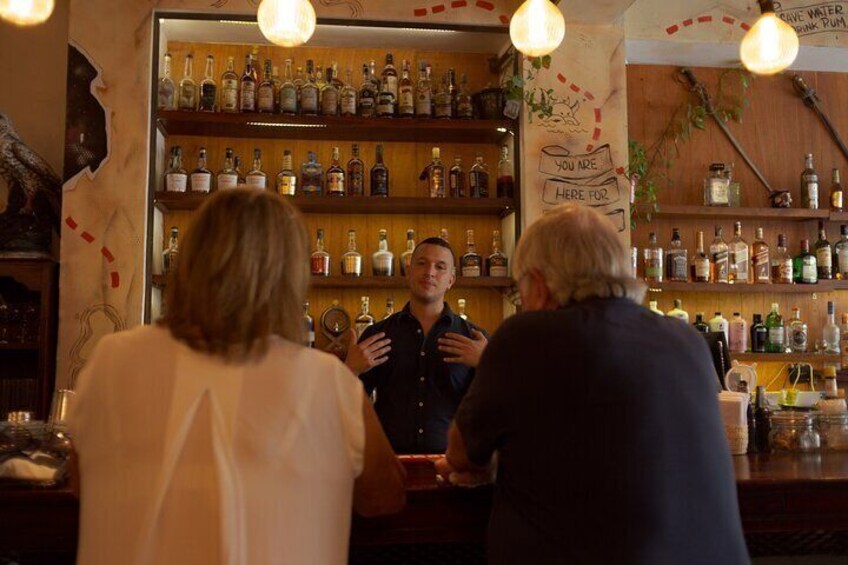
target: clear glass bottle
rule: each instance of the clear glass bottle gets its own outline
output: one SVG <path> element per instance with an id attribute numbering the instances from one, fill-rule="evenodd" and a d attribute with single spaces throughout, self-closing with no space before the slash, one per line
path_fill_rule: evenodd
<path id="1" fill-rule="evenodd" d="M 704 206 L 729 206 L 729 190 L 730 180 L 725 173 L 725 166 L 721 163 L 712 163 L 709 168 L 709 173 L 704 183 Z"/>
<path id="2" fill-rule="evenodd" d="M 357 89 L 353 86 L 352 79 L 352 73 L 350 69 L 346 69 L 346 84 L 343 84 L 340 93 L 340 112 L 342 116 L 348 117 L 357 116 Z"/>
<path id="3" fill-rule="evenodd" d="M 232 148 L 227 147 L 225 151 L 225 158 L 223 168 L 217 173 L 216 180 L 217 190 L 235 189 L 238 184 L 238 174 L 234 165 L 233 152 Z"/>
<path id="4" fill-rule="evenodd" d="M 841 186 L 840 176 L 840 172 L 838 168 L 832 168 L 832 181 L 830 195 L 830 201 L 831 211 L 838 212 L 843 212 L 843 190 Z"/>
<path id="5" fill-rule="evenodd" d="M 467 248 L 466 253 L 462 256 L 460 261 L 461 273 L 462 277 L 480 277 L 482 274 L 482 257 L 476 251 L 476 247 L 474 239 L 474 231 L 470 228 L 467 232 Z"/>
<path id="6" fill-rule="evenodd" d="M 751 347 L 751 351 L 754 353 L 762 353 L 766 352 L 766 346 L 768 339 L 768 330 L 763 322 L 761 314 L 754 314 L 751 329 L 750 327 Z"/>
<path id="7" fill-rule="evenodd" d="M 439 238 L 446 242 L 449 242 L 448 235 L 448 230 L 445 228 L 440 228 Z"/>
<path id="8" fill-rule="evenodd" d="M 297 103 L 298 113 L 300 113 L 301 99 L 301 89 L 306 82 L 303 67 L 299 66 L 296 69 L 296 71 L 293 82 L 296 90 L 297 96 Z"/>
<path id="9" fill-rule="evenodd" d="M 644 258 L 643 269 L 645 282 L 650 285 L 655 285 L 663 282 L 663 248 L 658 244 L 655 232 L 650 232 L 648 246 L 643 250 Z"/>
<path id="10" fill-rule="evenodd" d="M 445 167 L 440 160 L 440 147 L 432 147 L 432 161 L 427 168 L 428 193 L 431 198 L 443 198 L 446 196 L 445 185 Z"/>
<path id="11" fill-rule="evenodd" d="M 473 110 L 472 97 L 467 84 L 467 77 L 466 73 L 462 73 L 459 87 L 456 93 L 455 101 L 456 111 L 456 117 L 459 119 L 473 119 Z"/>
<path id="12" fill-rule="evenodd" d="M 708 324 L 703 320 L 704 314 L 701 312 L 696 313 L 695 321 L 693 325 L 696 331 L 703 333 L 710 333 L 710 329 Z"/>
<path id="13" fill-rule="evenodd" d="M 176 106 L 175 101 L 175 95 L 176 87 L 171 76 L 172 57 L 170 53 L 165 53 L 164 58 L 162 76 L 158 82 L 157 95 L 157 109 L 162 110 L 174 110 Z"/>
<path id="14" fill-rule="evenodd" d="M 830 243 L 827 239 L 826 230 L 824 222 L 820 220 L 818 224 L 819 237 L 814 246 L 817 266 L 817 278 L 820 280 L 829 280 L 833 278 L 833 249 Z"/>
<path id="15" fill-rule="evenodd" d="M 190 176 L 191 192 L 210 193 L 212 182 L 212 173 L 207 167 L 207 152 L 205 147 L 201 147 L 199 151 L 197 167 L 192 172 Z"/>
<path id="16" fill-rule="evenodd" d="M 648 307 L 651 312 L 659 316 L 664 316 L 663 312 L 659 309 L 657 300 L 650 300 L 649 303 Z"/>
<path id="17" fill-rule="evenodd" d="M 376 116 L 384 118 L 390 118 L 394 117 L 396 100 L 391 90 L 390 84 L 387 79 L 382 79 L 377 98 L 376 111 Z"/>
<path id="18" fill-rule="evenodd" d="M 254 148 L 254 157 L 252 167 L 245 177 L 246 187 L 263 190 L 267 189 L 267 174 L 262 170 L 261 157 L 261 150 L 258 148 Z"/>
<path id="19" fill-rule="evenodd" d="M 419 61 L 419 75 L 416 94 L 415 111 L 416 117 L 423 118 L 428 118 L 432 117 L 432 99 L 430 73 L 430 68 L 425 61 Z"/>
<path id="20" fill-rule="evenodd" d="M 398 91 L 399 84 L 397 71 L 393 64 L 393 55 L 390 53 L 386 53 L 386 63 L 381 75 L 381 83 L 385 83 L 388 88 L 388 92 L 391 92 L 394 103 L 396 105 L 398 98 Z"/>
<path id="21" fill-rule="evenodd" d="M 256 112 L 257 82 L 254 76 L 253 61 L 251 55 L 247 54 L 245 60 L 245 69 L 240 80 L 240 96 L 239 107 L 241 112 Z"/>
<path id="22" fill-rule="evenodd" d="M 309 58 L 306 65 L 307 73 L 306 80 L 300 90 L 300 111 L 302 115 L 309 116 L 314 116 L 318 115 L 319 105 L 319 90 L 315 80 L 313 61 Z"/>
<path id="23" fill-rule="evenodd" d="M 793 284 L 794 280 L 793 275 L 793 260 L 787 249 L 787 240 L 785 234 L 778 234 L 778 244 L 775 252 L 771 258 L 771 272 L 772 282 L 776 284 Z"/>
<path id="24" fill-rule="evenodd" d="M 509 156 L 509 149 L 507 145 L 502 145 L 500 159 L 498 165 L 498 174 L 496 182 L 497 198 L 514 198 L 514 187 L 513 166 Z"/>
<path id="25" fill-rule="evenodd" d="M 793 279 L 796 284 L 816 284 L 818 281 L 817 277 L 818 273 L 816 256 L 810 253 L 809 239 L 801 239 L 801 250 L 798 256 L 793 259 Z"/>
<path id="26" fill-rule="evenodd" d="M 387 234 L 387 229 L 379 229 L 378 249 L 372 255 L 372 273 L 374 276 L 389 277 L 393 276 L 394 272 L 393 267 L 394 263 L 393 261 L 394 257 L 392 252 L 388 249 Z"/>
<path id="27" fill-rule="evenodd" d="M 372 59 L 369 63 L 369 78 L 373 85 L 376 92 L 378 93 L 381 85 L 381 78 L 377 76 L 376 69 L 376 62 Z"/>
<path id="28" fill-rule="evenodd" d="M 282 81 L 279 76 L 279 67 L 275 65 L 272 68 L 271 81 L 272 79 L 274 98 L 274 113 L 280 113 L 281 109 L 281 95 Z"/>
<path id="29" fill-rule="evenodd" d="M 840 347 L 841 353 L 841 365 L 843 368 L 848 367 L 848 312 L 842 314 Z"/>
<path id="30" fill-rule="evenodd" d="M 805 168 L 801 174 L 801 188 L 802 208 L 811 209 L 819 209 L 819 182 L 817 173 L 814 167 L 813 153 L 805 155 Z"/>
<path id="31" fill-rule="evenodd" d="M 182 151 L 181 146 L 176 145 L 171 148 L 171 158 L 170 165 L 165 174 L 165 190 L 169 192 L 185 192 L 187 188 L 188 177 L 187 173 L 182 164 Z"/>
<path id="32" fill-rule="evenodd" d="M 286 59 L 285 61 L 283 81 L 280 87 L 279 96 L 280 101 L 279 105 L 280 113 L 284 115 L 296 115 L 298 112 L 298 91 L 292 77 L 292 59 Z"/>
<path id="33" fill-rule="evenodd" d="M 347 276 L 362 276 L 362 255 L 357 251 L 356 238 L 356 231 L 352 229 L 348 233 L 348 250 L 342 256 L 341 264 L 342 270 L 342 275 Z"/>
<path id="34" fill-rule="evenodd" d="M 449 119 L 453 117 L 453 103 L 447 82 L 447 75 L 443 75 L 442 78 L 441 83 L 433 94 L 434 117 L 441 119 Z"/>
<path id="35" fill-rule="evenodd" d="M 835 322 L 835 306 L 832 301 L 828 301 L 827 306 L 827 320 L 822 331 L 822 336 L 824 344 L 824 353 L 836 355 L 841 353 L 841 334 L 839 326 Z"/>
<path id="36" fill-rule="evenodd" d="M 317 238 L 315 250 L 311 253 L 310 262 L 310 266 L 311 274 L 315 276 L 330 276 L 330 255 L 325 249 L 324 234 L 324 230 L 320 228 L 317 231 Z"/>
<path id="37" fill-rule="evenodd" d="M 786 349 L 785 336 L 785 329 L 783 319 L 779 312 L 777 303 L 772 303 L 771 307 L 771 311 L 767 316 L 765 325 L 768 332 L 766 347 L 766 352 L 771 353 L 784 353 Z"/>
<path id="38" fill-rule="evenodd" d="M 689 314 L 682 307 L 682 301 L 679 299 L 673 299 L 674 308 L 666 313 L 666 316 L 679 319 L 685 323 L 689 324 Z"/>
<path id="39" fill-rule="evenodd" d="M 682 282 L 688 282 L 688 271 L 689 267 L 688 250 L 683 246 L 678 227 L 673 229 L 672 239 L 666 252 L 665 263 L 666 270 L 665 274 L 667 281 Z"/>
<path id="40" fill-rule="evenodd" d="M 450 99 L 451 107 L 451 113 L 450 117 L 452 118 L 456 117 L 457 95 L 458 92 L 455 69 L 451 67 L 448 70 L 446 77 L 446 84 Z"/>
<path id="41" fill-rule="evenodd" d="M 322 165 L 318 161 L 314 152 L 308 151 L 308 160 L 302 164 L 300 180 L 301 188 L 301 192 L 306 195 L 323 195 L 323 182 L 324 178 Z"/>
<path id="42" fill-rule="evenodd" d="M 490 277 L 508 277 L 508 259 L 505 253 L 501 249 L 501 235 L 499 230 L 494 230 L 492 237 L 492 253 L 486 259 L 486 271 Z"/>
<path id="43" fill-rule="evenodd" d="M 184 70 L 184 75 L 179 84 L 179 110 L 195 111 L 197 107 L 197 85 L 193 78 L 193 54 L 188 54 L 185 59 Z"/>
<path id="44" fill-rule="evenodd" d="M 728 245 L 729 261 L 729 282 L 732 284 L 748 284 L 750 268 L 749 249 L 747 242 L 742 238 L 741 231 L 741 222 L 734 222 L 734 236 Z"/>
<path id="45" fill-rule="evenodd" d="M 376 115 L 376 105 L 378 93 L 370 79 L 369 68 L 367 64 L 363 64 L 362 69 L 362 73 L 363 79 L 359 89 L 357 108 L 359 117 L 372 118 Z"/>
<path id="46" fill-rule="evenodd" d="M 698 231 L 696 237 L 697 244 L 695 252 L 692 259 L 691 272 L 691 277 L 693 282 L 710 282 L 711 274 L 711 265 L 709 256 L 705 252 L 703 231 Z"/>
<path id="47" fill-rule="evenodd" d="M 732 353 L 743 353 L 747 350 L 748 340 L 748 330 L 747 321 L 741 317 L 740 312 L 734 312 L 733 316 L 729 322 L 728 327 L 728 350 Z"/>
<path id="48" fill-rule="evenodd" d="M 244 188 L 246 185 L 246 181 L 244 175 L 242 174 L 241 161 L 240 156 L 234 156 L 234 168 L 236 175 L 237 181 L 236 188 Z"/>
<path id="49" fill-rule="evenodd" d="M 842 224 L 840 228 L 841 239 L 834 245 L 834 253 L 833 264 L 835 268 L 835 272 L 836 278 L 843 280 L 848 280 L 848 225 Z"/>
<path id="50" fill-rule="evenodd" d="M 360 338 L 366 329 L 373 325 L 375 321 L 374 317 L 370 315 L 369 308 L 370 310 L 370 298 L 367 296 L 361 296 L 361 309 L 359 314 L 355 319 L 354 324 L 357 338 Z"/>
<path id="51" fill-rule="evenodd" d="M 337 116 L 339 109 L 339 92 L 333 82 L 333 72 L 331 68 L 327 68 L 327 81 L 321 89 L 320 94 L 320 112 L 322 116 Z"/>
<path id="52" fill-rule="evenodd" d="M 722 316 L 721 312 L 715 312 L 714 317 L 710 319 L 708 323 L 710 328 L 710 332 L 713 333 L 724 332 L 726 342 L 730 341 L 729 340 L 728 331 L 729 333 L 729 323 L 727 319 Z"/>
<path id="53" fill-rule="evenodd" d="M 413 229 L 408 229 L 407 232 L 406 250 L 400 255 L 400 270 L 402 276 L 406 276 L 409 271 L 415 247 L 415 233 Z"/>
<path id="54" fill-rule="evenodd" d="M 293 159 L 291 151 L 287 149 L 284 152 L 282 160 L 282 167 L 276 178 L 277 193 L 286 196 L 295 196 L 297 191 L 297 177 L 293 170 Z"/>
<path id="55" fill-rule="evenodd" d="M 466 181 L 465 174 L 462 167 L 461 161 L 461 157 L 455 157 L 454 164 L 449 171 L 449 186 L 451 198 L 464 198 L 466 192 L 465 187 Z"/>
<path id="56" fill-rule="evenodd" d="M 389 197 L 389 170 L 384 163 L 383 156 L 383 144 L 377 144 L 376 149 L 376 155 L 375 162 L 370 171 L 370 196 Z"/>
<path id="57" fill-rule="evenodd" d="M 489 174 L 487 165 L 484 163 L 482 154 L 476 153 L 475 162 L 469 172 L 469 189 L 471 198 L 488 198 L 489 194 Z"/>
<path id="58" fill-rule="evenodd" d="M 221 112 L 232 113 L 239 112 L 240 108 L 239 95 L 239 76 L 235 71 L 234 57 L 228 57 L 227 62 L 226 69 L 221 77 L 221 85 L 220 106 Z"/>
<path id="59" fill-rule="evenodd" d="M 415 101 L 413 83 L 409 75 L 409 60 L 404 60 L 402 64 L 402 76 L 398 84 L 398 95 L 397 110 L 399 117 L 414 117 L 415 113 Z"/>
<path id="60" fill-rule="evenodd" d="M 395 312 L 394 305 L 394 298 L 388 297 L 386 301 L 386 311 L 381 319 L 381 320 L 385 320 L 392 316 Z"/>
<path id="61" fill-rule="evenodd" d="M 306 346 L 310 348 L 314 348 L 315 342 L 315 333 L 314 320 L 311 316 L 309 312 L 310 303 L 306 300 L 303 307 L 304 315 L 303 313 L 305 328 L 306 326 Z"/>
<path id="62" fill-rule="evenodd" d="M 788 341 L 791 351 L 797 353 L 803 353 L 807 352 L 808 346 L 808 328 L 806 323 L 801 319 L 800 312 L 800 308 L 796 306 L 793 309 L 793 315 L 789 322 L 787 330 L 788 337 Z"/>
<path id="63" fill-rule="evenodd" d="M 365 193 L 364 189 L 365 177 L 365 166 L 360 157 L 359 144 L 353 143 L 351 150 L 351 158 L 347 163 L 347 176 L 346 180 L 347 190 L 347 194 L 351 196 L 363 196 Z"/>
<path id="64" fill-rule="evenodd" d="M 320 92 L 326 84 L 326 82 L 324 79 L 324 69 L 320 63 L 315 64 L 315 82 L 320 94 Z"/>
<path id="65" fill-rule="evenodd" d="M 212 112 L 217 111 L 217 85 L 214 76 L 214 58 L 210 53 L 206 58 L 204 77 L 200 84 L 199 111 Z"/>
<path id="66" fill-rule="evenodd" d="M 345 172 L 340 163 L 340 154 L 339 147 L 333 147 L 331 164 L 328 168 L 326 174 L 326 191 L 329 196 L 344 196 L 346 192 L 345 187 Z"/>
<path id="67" fill-rule="evenodd" d="M 715 283 L 729 283 L 729 250 L 727 245 L 723 239 L 723 229 L 719 226 L 715 226 L 715 237 L 710 246 L 710 253 L 712 269 L 712 275 L 711 280 Z"/>
<path id="68" fill-rule="evenodd" d="M 466 321 L 468 320 L 468 317 L 466 311 L 467 302 L 465 298 L 461 298 L 457 300 L 457 306 L 458 310 L 457 315 L 462 319 Z"/>
<path id="69" fill-rule="evenodd" d="M 167 274 L 176 270 L 178 262 L 179 252 L 178 240 L 179 234 L 179 229 L 175 226 L 170 229 L 170 234 L 168 246 L 163 252 L 163 274 Z"/>
<path id="70" fill-rule="evenodd" d="M 752 246 L 752 259 L 753 281 L 756 284 L 767 284 L 771 283 L 770 248 L 764 239 L 762 227 L 757 227 L 755 234 L 755 240 Z"/>

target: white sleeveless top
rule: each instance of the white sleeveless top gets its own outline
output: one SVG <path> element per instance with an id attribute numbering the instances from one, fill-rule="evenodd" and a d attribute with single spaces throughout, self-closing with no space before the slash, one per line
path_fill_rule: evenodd
<path id="1" fill-rule="evenodd" d="M 158 327 L 144 326 L 101 339 L 79 379 L 69 425 L 79 458 L 81 481 L 81 508 L 78 562 L 85 565 L 108 564 L 312 564 L 321 565 L 346 564 L 354 479 L 362 472 L 365 436 L 362 414 L 363 391 L 361 383 L 336 357 L 273 337 L 267 355 L 257 363 L 228 365 L 217 358 L 195 352 Z"/>

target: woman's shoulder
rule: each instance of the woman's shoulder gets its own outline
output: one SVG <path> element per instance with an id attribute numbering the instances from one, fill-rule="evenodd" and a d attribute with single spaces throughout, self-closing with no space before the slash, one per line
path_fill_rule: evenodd
<path id="1" fill-rule="evenodd" d="M 266 361 L 274 365 L 284 363 L 298 370 L 328 376 L 340 373 L 347 373 L 352 374 L 338 357 L 319 349 L 311 348 L 274 336 L 269 343 L 268 355 Z"/>

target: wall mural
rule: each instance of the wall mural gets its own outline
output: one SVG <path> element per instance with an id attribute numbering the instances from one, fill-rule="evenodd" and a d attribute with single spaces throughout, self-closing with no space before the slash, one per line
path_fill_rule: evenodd
<path id="1" fill-rule="evenodd" d="M 68 64 L 64 171 L 65 189 L 71 189 L 75 186 L 78 175 L 84 171 L 92 180 L 108 157 L 108 132 L 106 112 L 96 94 L 97 89 L 103 87 L 99 70 L 86 54 L 74 43 L 70 41 L 68 51 Z"/>
<path id="2" fill-rule="evenodd" d="M 113 332 L 121 331 L 126 329 L 126 323 L 115 308 L 108 304 L 99 304 L 86 307 L 78 317 L 80 329 L 79 336 L 72 346 L 69 353 L 70 363 L 70 371 L 69 388 L 73 389 L 78 376 L 87 359 L 82 353 L 94 335 L 94 318 L 99 315 L 106 318 L 107 323 L 111 325 Z"/>

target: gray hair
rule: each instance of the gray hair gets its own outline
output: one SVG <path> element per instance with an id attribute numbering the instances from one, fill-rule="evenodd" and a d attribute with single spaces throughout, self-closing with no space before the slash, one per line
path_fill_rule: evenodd
<path id="1" fill-rule="evenodd" d="M 561 306 L 595 297 L 605 298 L 625 297 L 639 304 L 644 300 L 646 285 L 632 274 L 628 251 L 609 219 L 591 208 L 566 202 L 549 211 L 529 226 L 521 237 L 514 255 L 513 268 L 515 279 L 519 281 L 532 270 L 540 271 L 553 297 Z"/>

